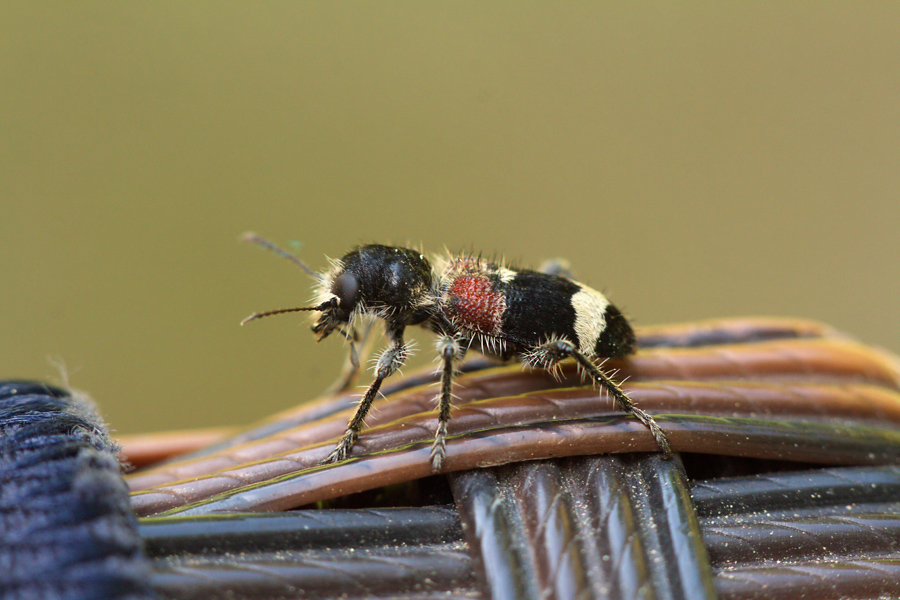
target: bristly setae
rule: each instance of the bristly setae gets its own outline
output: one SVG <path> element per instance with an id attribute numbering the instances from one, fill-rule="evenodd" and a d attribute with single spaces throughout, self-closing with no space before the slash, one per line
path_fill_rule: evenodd
<path id="1" fill-rule="evenodd" d="M 635 406 L 623 390 L 595 365 L 591 358 L 623 358 L 634 350 L 635 333 L 621 312 L 600 293 L 560 274 L 508 268 L 478 256 L 446 256 L 430 261 L 418 251 L 386 245 L 364 245 L 350 251 L 323 273 L 316 273 L 301 260 L 251 232 L 242 238 L 271 250 L 298 264 L 317 281 L 315 306 L 254 313 L 241 323 L 271 315 L 299 311 L 318 311 L 312 329 L 320 341 L 336 331 L 351 343 L 351 363 L 357 370 L 354 321 L 369 314 L 383 320 L 389 344 L 375 364 L 375 380 L 370 384 L 339 443 L 324 462 L 344 461 L 356 441 L 365 418 L 384 380 L 402 366 L 411 349 L 403 337 L 406 326 L 418 325 L 438 334 L 437 348 L 442 365 L 439 397 L 439 419 L 431 454 L 433 470 L 440 471 L 444 459 L 448 425 L 451 415 L 452 381 L 456 364 L 470 348 L 503 360 L 516 358 L 533 368 L 554 369 L 562 359 L 573 358 L 582 370 L 611 394 L 621 410 L 632 415 L 649 428 L 663 454 L 670 456 L 669 442 L 652 416 Z"/>

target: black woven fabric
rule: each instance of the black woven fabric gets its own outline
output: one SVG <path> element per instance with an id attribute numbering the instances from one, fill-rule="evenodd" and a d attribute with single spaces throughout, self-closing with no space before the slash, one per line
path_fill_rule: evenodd
<path id="1" fill-rule="evenodd" d="M 100 419 L 88 402 L 46 385 L 28 382 L 0 382 L 0 598 L 38 600 L 141 600 L 155 597 L 148 583 L 150 571 L 137 530 L 137 522 L 130 509 L 127 488 L 120 475 L 116 448 L 109 440 Z"/>

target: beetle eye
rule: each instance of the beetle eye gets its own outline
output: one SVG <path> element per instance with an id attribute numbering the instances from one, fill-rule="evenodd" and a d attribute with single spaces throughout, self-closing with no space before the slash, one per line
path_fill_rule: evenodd
<path id="1" fill-rule="evenodd" d="M 350 313 L 354 308 L 357 302 L 359 289 L 359 283 L 357 279 L 353 274 L 345 272 L 340 275 L 336 278 L 332 287 L 332 293 L 339 299 L 339 307 L 343 312 Z"/>

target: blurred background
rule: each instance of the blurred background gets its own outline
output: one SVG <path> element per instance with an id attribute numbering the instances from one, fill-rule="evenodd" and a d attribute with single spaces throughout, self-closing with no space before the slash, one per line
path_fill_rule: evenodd
<path id="1" fill-rule="evenodd" d="M 895 263 L 900 247 L 900 3 L 482 3 L 23 2 L 0 3 L 0 378 L 25 377 L 59 382 L 61 361 L 72 386 L 90 392 L 119 433 L 246 423 L 315 396 L 338 375 L 345 348 L 337 337 L 316 345 L 304 316 L 289 315 L 238 326 L 253 311 L 306 304 L 311 280 L 275 255 L 238 242 L 239 233 L 251 229 L 295 250 L 317 269 L 357 244 L 374 241 L 496 253 L 527 266 L 555 256 L 568 256 L 579 279 L 607 293 L 638 325 L 739 315 L 787 315 L 823 320 L 867 342 L 900 352 L 900 288 Z M 431 340 L 423 333 L 419 362 L 432 360 Z"/>

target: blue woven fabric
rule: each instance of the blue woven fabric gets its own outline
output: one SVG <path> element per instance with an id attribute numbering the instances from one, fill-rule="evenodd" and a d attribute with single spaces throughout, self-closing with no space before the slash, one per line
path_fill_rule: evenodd
<path id="1" fill-rule="evenodd" d="M 0 598 L 38 600 L 141 600 L 155 597 L 149 585 L 150 567 L 137 532 L 137 522 L 131 511 L 127 488 L 120 475 L 116 446 L 110 442 L 100 419 L 88 402 L 46 385 L 28 382 L 0 382 Z"/>

